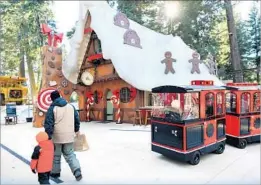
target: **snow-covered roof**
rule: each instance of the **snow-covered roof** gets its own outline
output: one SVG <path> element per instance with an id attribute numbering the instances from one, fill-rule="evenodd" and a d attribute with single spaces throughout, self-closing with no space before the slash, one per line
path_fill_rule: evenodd
<path id="1" fill-rule="evenodd" d="M 219 86 L 224 85 L 215 75 L 209 74 L 209 71 L 205 64 L 199 64 L 201 72 L 200 74 L 195 73 L 191 74 L 192 63 L 187 62 L 191 59 L 194 52 L 189 46 L 185 44 L 181 38 L 177 36 L 173 37 L 172 35 L 164 35 L 151 30 L 129 19 L 130 25 L 130 29 L 135 30 L 140 38 L 142 49 L 125 44 L 123 38 L 124 34 L 127 30 L 118 26 L 114 25 L 114 17 L 117 13 L 117 11 L 111 8 L 106 1 L 80 1 L 79 21 L 76 27 L 76 31 L 71 41 L 71 51 L 63 65 L 63 71 L 66 78 L 73 83 L 77 83 L 77 78 L 79 74 L 79 68 L 84 60 L 80 60 L 82 56 L 83 50 L 86 51 L 86 48 L 81 47 L 84 36 L 83 33 L 85 23 L 86 23 L 88 12 L 90 12 L 91 18 L 91 23 L 90 27 L 95 31 L 101 42 L 103 57 L 105 59 L 111 60 L 119 76 L 128 83 L 140 90 L 151 91 L 152 88 L 165 85 L 172 85 L 179 86 L 190 85 L 192 80 L 213 80 L 215 85 Z M 172 58 L 177 60 L 172 64 L 176 72 L 167 74 L 164 73 L 165 69 L 165 64 L 160 63 L 165 58 L 164 53 L 169 50 L 172 54 Z"/>

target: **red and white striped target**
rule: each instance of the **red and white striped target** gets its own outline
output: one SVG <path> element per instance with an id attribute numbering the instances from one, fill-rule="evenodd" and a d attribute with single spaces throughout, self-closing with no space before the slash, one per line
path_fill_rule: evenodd
<path id="1" fill-rule="evenodd" d="M 52 102 L 50 95 L 50 94 L 57 89 L 54 88 L 45 88 L 47 89 L 43 89 L 38 95 L 38 98 L 37 105 L 40 110 L 44 112 L 48 112 L 47 111 Z"/>

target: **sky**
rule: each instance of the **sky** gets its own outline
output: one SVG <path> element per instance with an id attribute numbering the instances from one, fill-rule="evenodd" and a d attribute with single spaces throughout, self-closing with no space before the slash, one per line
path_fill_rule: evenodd
<path id="1" fill-rule="evenodd" d="M 65 33 L 70 30 L 74 26 L 76 21 L 77 21 L 79 14 L 79 1 L 54 1 L 52 8 L 55 14 L 56 25 L 58 29 L 59 32 L 61 32 Z M 252 5 L 252 1 L 242 1 L 237 5 L 236 5 L 234 10 L 235 10 L 236 13 L 239 13 L 243 20 L 248 18 L 249 9 L 250 10 Z M 65 35 L 64 40 L 64 44 L 66 45 L 69 43 L 68 42 Z"/>

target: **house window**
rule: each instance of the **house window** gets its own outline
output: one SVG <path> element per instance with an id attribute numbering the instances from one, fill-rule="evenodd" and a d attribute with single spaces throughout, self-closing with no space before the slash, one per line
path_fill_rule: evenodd
<path id="1" fill-rule="evenodd" d="M 216 97 L 217 95 L 217 100 L 216 107 L 217 115 L 219 115 L 223 114 L 223 103 L 224 105 L 223 98 L 223 94 L 221 93 L 217 93 Z"/>
<path id="2" fill-rule="evenodd" d="M 95 104 L 98 104 L 99 102 L 98 93 L 97 89 L 96 92 L 95 90 L 93 96 Z"/>
<path id="3" fill-rule="evenodd" d="M 248 93 L 242 93 L 241 98 L 241 104 L 240 109 L 241 107 L 240 111 L 241 109 L 241 113 L 246 113 L 250 112 L 250 94 Z"/>
<path id="4" fill-rule="evenodd" d="M 149 93 L 148 102 L 148 106 L 153 106 L 153 98 L 152 93 Z"/>
<path id="5" fill-rule="evenodd" d="M 92 36 L 94 49 L 95 53 L 95 54 L 102 53 L 101 44 L 101 42 L 96 34 L 94 33 Z"/>
<path id="6" fill-rule="evenodd" d="M 232 113 L 236 113 L 236 103 L 237 105 L 236 100 L 236 94 L 232 93 L 227 93 L 226 96 L 226 112 Z"/>
<path id="7" fill-rule="evenodd" d="M 256 112 L 260 112 L 260 94 L 258 93 L 254 93 L 253 100 L 253 111 Z"/>
<path id="8" fill-rule="evenodd" d="M 127 87 L 123 87 L 125 88 L 121 88 L 120 93 L 120 101 L 123 103 L 128 103 L 130 101 L 130 97 L 131 93 L 130 95 L 130 89 Z"/>
<path id="9" fill-rule="evenodd" d="M 214 95 L 213 93 L 209 93 L 207 95 L 206 93 L 205 99 L 206 109 L 205 113 L 207 118 L 208 117 L 213 116 L 214 114 Z"/>

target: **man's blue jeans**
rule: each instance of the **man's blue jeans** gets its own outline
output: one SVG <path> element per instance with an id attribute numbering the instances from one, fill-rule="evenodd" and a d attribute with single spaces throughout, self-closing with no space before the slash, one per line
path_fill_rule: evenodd
<path id="1" fill-rule="evenodd" d="M 75 170 L 79 169 L 80 171 L 80 165 L 78 160 L 74 152 L 74 147 L 73 143 L 66 143 L 64 144 L 54 143 L 55 147 L 54 158 L 52 172 L 50 173 L 60 173 L 61 171 L 61 157 L 62 153 L 71 170 L 74 175 Z"/>

